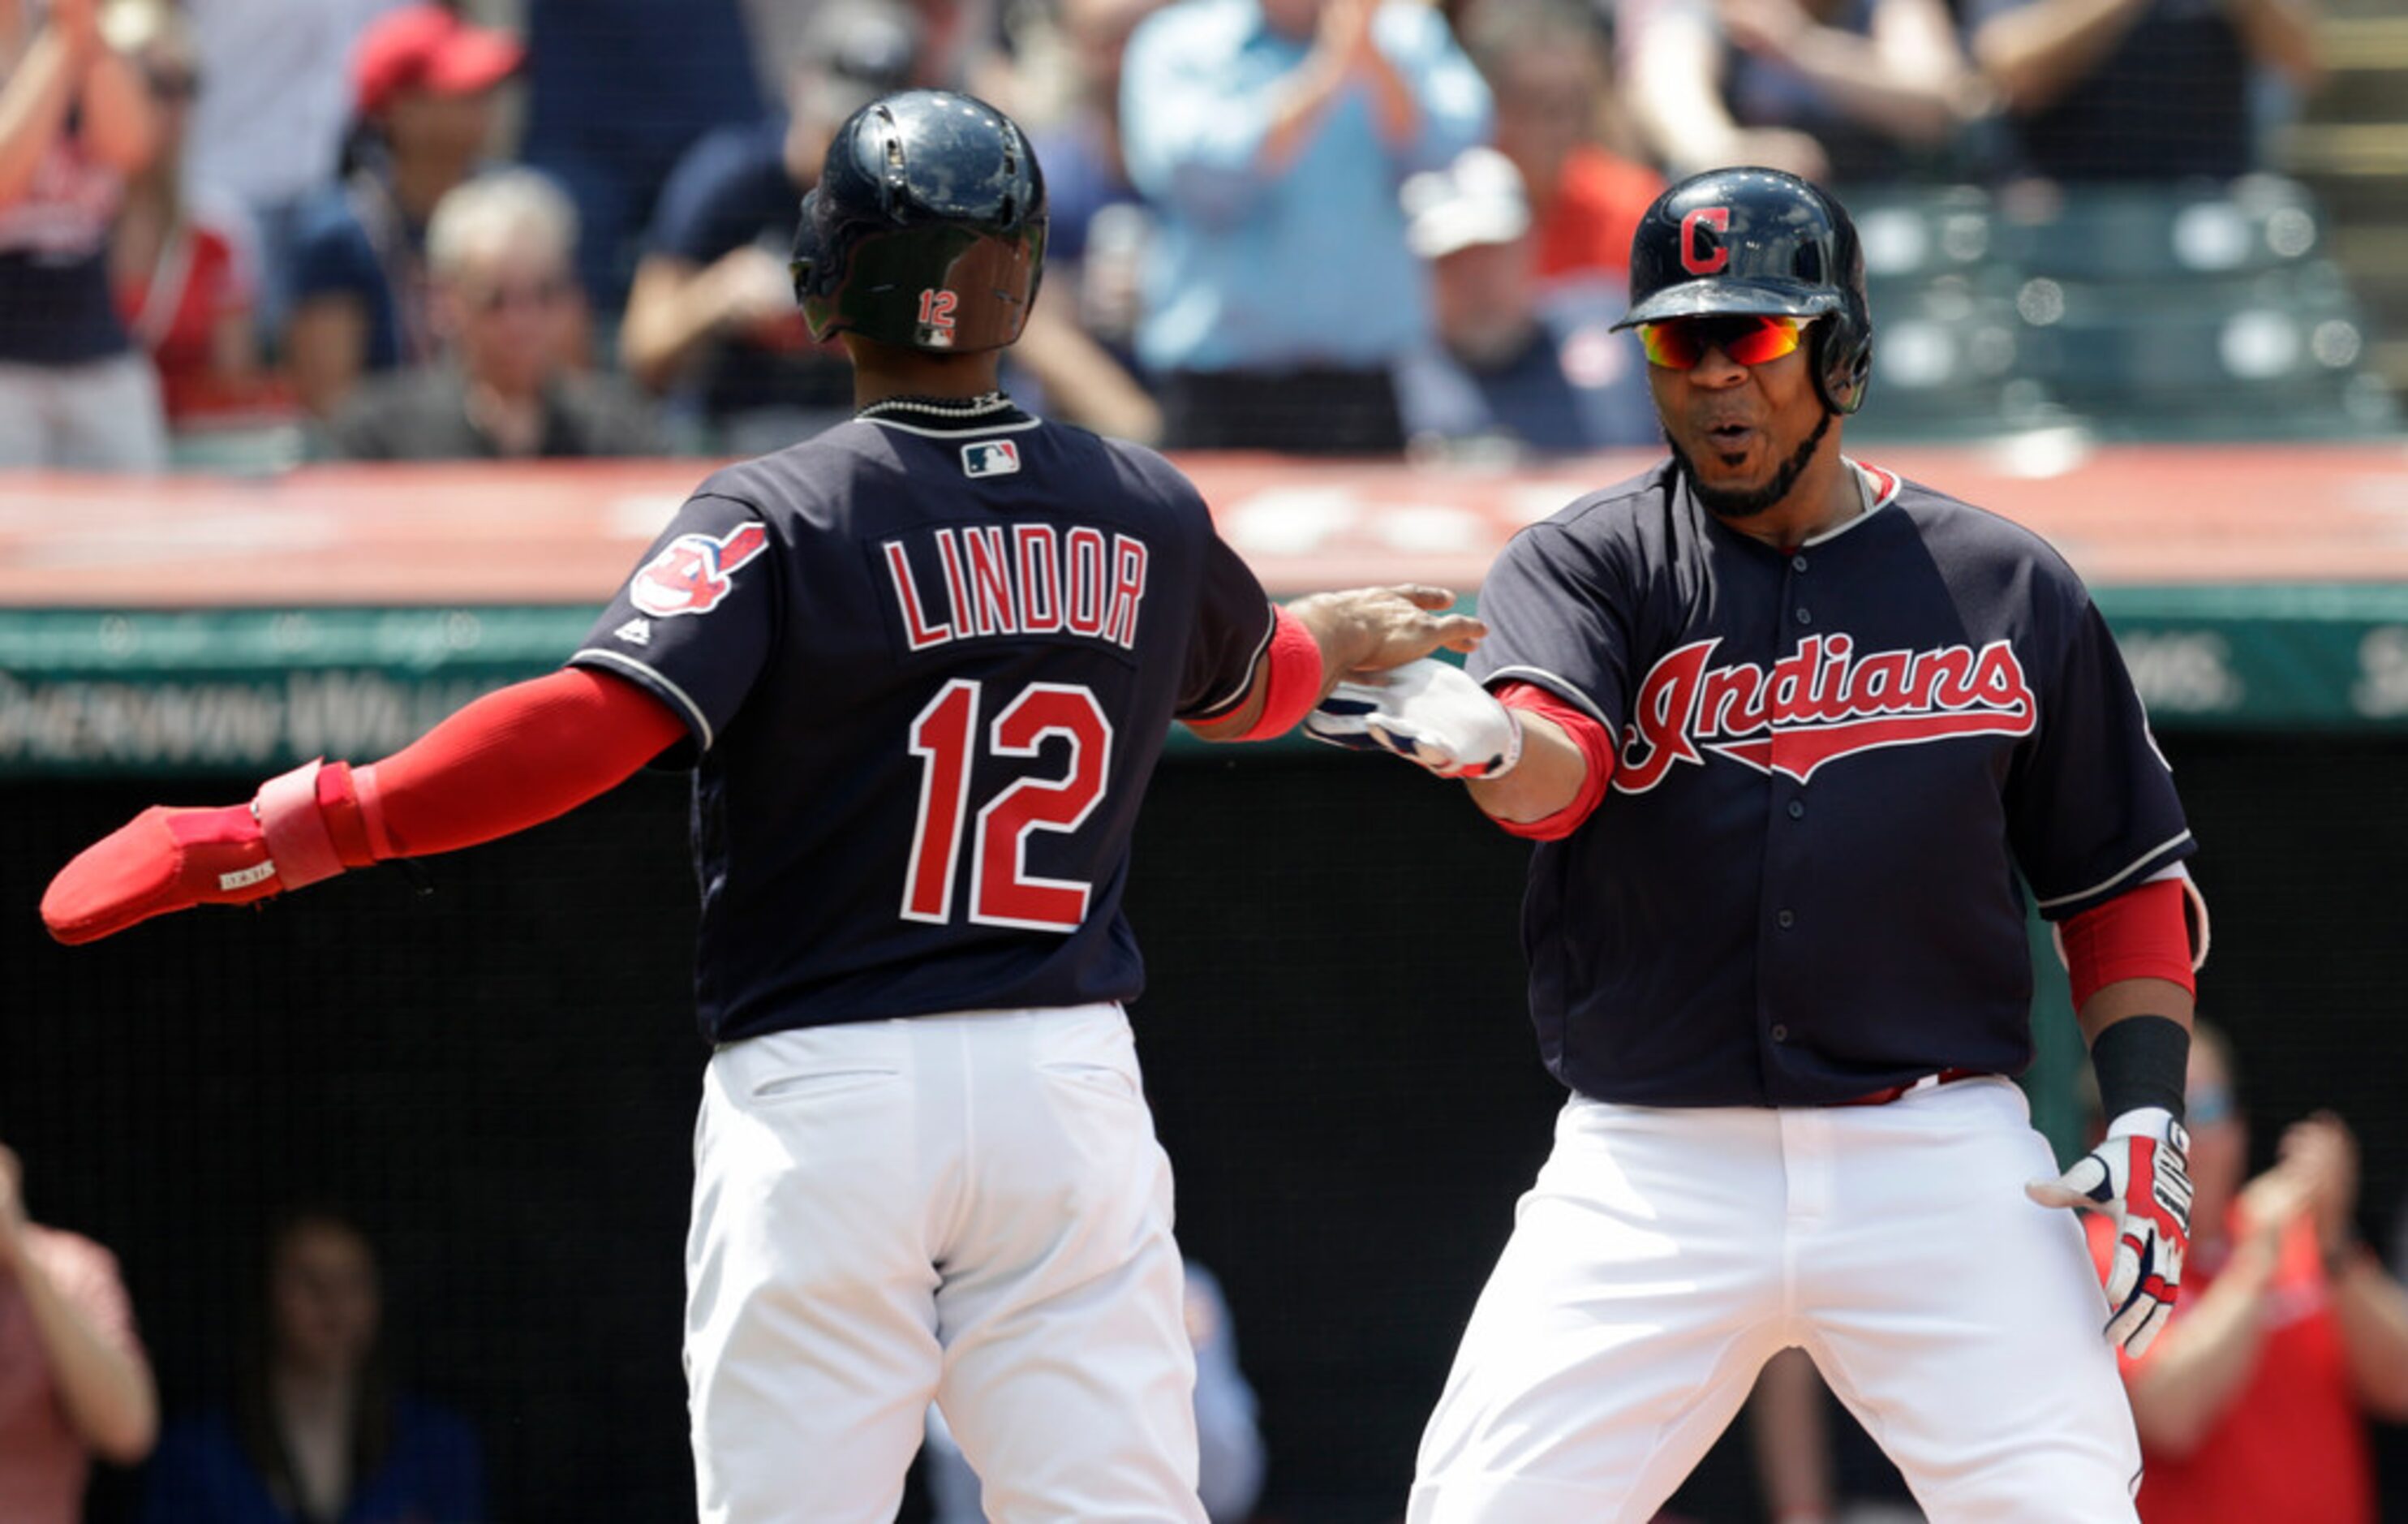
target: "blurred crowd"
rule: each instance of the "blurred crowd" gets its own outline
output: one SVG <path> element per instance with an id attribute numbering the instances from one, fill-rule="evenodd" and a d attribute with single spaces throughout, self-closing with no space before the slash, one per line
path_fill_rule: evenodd
<path id="1" fill-rule="evenodd" d="M 233 1364 L 193 1384 L 208 1401 L 165 1416 L 122 1276 L 108 1248 L 28 1215 L 19 1157 L 0 1145 L 0 1517 L 12 1524 L 76 1524 L 94 1460 L 138 1471 L 126 1497 L 138 1524 L 473 1524 L 493 1515 L 481 1442 L 467 1418 L 418 1390 L 387 1325 L 383 1275 L 371 1237 L 353 1215 L 327 1201 L 287 1206 L 266 1225 L 240 1303 L 223 1311 Z M 2408 1205 L 2362 1199 L 2358 1144 L 2350 1124 L 2328 1110 L 2289 1120 L 2267 1147 L 2252 1147 L 2241 1060 L 2225 1033 L 2202 1022 L 2190 1054 L 2186 1090 L 2195 1206 L 2182 1297 L 2165 1335 L 2123 1369 L 2146 1464 L 2137 1504 L 2143 1524 L 2374 1524 L 2381 1513 L 2370 1424 L 2408 1422 L 2408 1290 L 2392 1267 L 2408 1263 Z M 1744 1421 L 1756 1496 L 1687 1514 L 1680 1498 L 1655 1524 L 1761 1519 L 1776 1524 L 1920 1524 L 1923 1516 L 1882 1452 L 1829 1393 L 1807 1351 L 1789 1349 L 1764 1369 Z M 1228 1302 L 1209 1268 L 1186 1261 L 1186 1327 L 1196 1351 L 1201 1499 L 1215 1524 L 1258 1519 L 1269 1459 Z M 982 1517 L 978 1479 L 934 1406 L 917 1472 L 918 1512 L 934 1524 L 971 1524 Z M 2360 1229 L 2387 1220 L 2401 1229 L 2387 1263 Z M 2086 1219 L 2102 1276 L 2114 1244 L 2105 1218 Z M 2093 1090 L 2089 1128 L 2103 1131 Z"/>
<path id="2" fill-rule="evenodd" d="M 1059 418 L 1168 447 L 1521 455 L 1654 440 L 1636 347 L 1614 336 L 1630 229 L 1669 174 L 1754 162 L 1847 186 L 2235 179 L 2258 165 L 2264 124 L 2315 79 L 2313 0 L 0 0 L 0 465 L 141 470 L 185 465 L 764 452 L 850 413 L 846 368 L 802 329 L 785 269 L 796 208 L 836 125 L 877 93 L 919 85 L 969 90 L 1007 108 L 1034 133 L 1054 207 L 1046 285 L 1009 378 L 1017 395 Z"/>
<path id="3" fill-rule="evenodd" d="M 408 1386 L 386 1330 L 383 1274 L 370 1236 L 343 1208 L 321 1201 L 285 1207 L 263 1233 L 244 1303 L 218 1314 L 235 1331 L 233 1366 L 207 1379 L 208 1403 L 165 1418 L 122 1275 L 110 1251 L 85 1236 L 33 1221 L 24 1206 L 21 1161 L 0 1144 L 0 1518 L 10 1524 L 79 1524 L 94 1460 L 137 1470 L 132 1516 L 137 1524 L 478 1524 L 493 1517 L 481 1441 L 466 1417 Z M 1200 1447 L 1199 1494 L 1214 1524 L 1244 1524 L 1260 1496 L 1267 1464 L 1254 1391 L 1240 1370 L 1227 1303 L 1209 1269 L 1186 1262 L 1185 1321 L 1197 1356 L 1196 1412 Z M 979 1524 L 981 1482 L 933 1405 L 917 1474 L 929 1524 Z"/>

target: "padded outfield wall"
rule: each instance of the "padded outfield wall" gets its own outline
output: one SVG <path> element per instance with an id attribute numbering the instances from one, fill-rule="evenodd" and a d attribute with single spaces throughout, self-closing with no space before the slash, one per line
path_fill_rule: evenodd
<path id="1" fill-rule="evenodd" d="M 310 474 L 248 496 L 251 555 L 209 557 L 206 503 L 129 527 L 124 499 L 76 482 L 0 496 L 0 956 L 9 974 L 0 1034 L 0 1135 L 25 1153 L 36 1211 L 119 1250 L 173 1409 L 207 1400 L 232 1358 L 248 1258 L 265 1213 L 296 1196 L 351 1203 L 384 1247 L 403 1369 L 472 1415 L 486 1439 L 501 1518 L 673 1520 L 690 1510 L 677 1334 L 687 1152 L 700 1063 L 686 980 L 694 900 L 679 780 L 643 777 L 564 822 L 423 866 L 430 893 L 394 867 L 352 876 L 257 912 L 181 915 L 87 950 L 51 947 L 32 913 L 50 870 L 146 803 L 232 800 L 296 752 L 375 755 L 475 691 L 549 666 L 594 611 L 549 584 L 577 575 L 606 585 L 659 520 L 654 482 L 610 496 L 624 531 L 586 529 L 483 502 L 479 554 L 414 561 L 494 485 L 463 477 L 366 504 Z M 1165 766 L 1140 835 L 1129 904 L 1154 978 L 1135 1015 L 1161 1129 L 1180 1169 L 1182 1238 L 1226 1283 L 1273 1457 L 1267 1513 L 1290 1520 L 1381 1520 L 1398 1513 L 1413 1441 L 1470 1301 L 1545 1144 L 1558 1093 L 1537 1065 L 1523 1012 L 1515 914 L 1524 850 L 1410 769 L 1305 748 L 1179 748 Z M 2237 452 L 2151 517 L 2073 468 L 2031 512 L 2094 581 L 2146 691 L 2205 848 L 2198 869 L 2217 917 L 2207 1008 L 2236 1033 L 2261 1158 L 2285 1120 L 2330 1104 L 2356 1122 L 2368 1149 L 2364 1228 L 2387 1244 L 2408 1181 L 2396 876 L 2408 853 L 2408 580 L 2406 454 L 2355 451 L 2293 456 L 2284 480 L 2330 471 L 2296 514 L 2225 512 L 2215 486 L 2265 467 Z M 1474 579 L 1498 533 L 1566 482 L 1334 473 L 1259 462 L 1199 467 L 1231 533 L 1281 589 L 1403 575 Z M 2060 991 L 2050 991 L 2033 1096 L 2042 1122 L 2065 1136 L 2072 1050 Z M 1728 1445 L 1686 1498 L 1703 1518 L 1749 1520 L 1743 1459 Z M 1955 487 L 1986 462 L 1937 455 L 1901 469 Z M 445 575 L 450 597 L 397 597 L 398 579 Z M 95 1517 L 122 1517 L 123 1484 L 104 1488 Z"/>

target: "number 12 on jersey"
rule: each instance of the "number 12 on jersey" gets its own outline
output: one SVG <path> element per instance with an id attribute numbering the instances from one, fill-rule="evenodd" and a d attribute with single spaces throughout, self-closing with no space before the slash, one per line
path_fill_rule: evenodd
<path id="1" fill-rule="evenodd" d="M 1068 740 L 1068 770 L 1058 778 L 1020 777 L 984 802 L 969 821 L 970 783 L 983 695 L 981 682 L 954 678 L 916 716 L 910 730 L 910 752 L 924 762 L 921 795 L 900 914 L 906 919 L 942 925 L 951 922 L 966 827 L 971 839 L 968 920 L 978 924 L 1070 933 L 1083 922 L 1092 890 L 1089 883 L 1031 876 L 1025 856 L 1031 832 L 1073 832 L 1090 816 L 1107 789 L 1112 727 L 1092 691 L 1085 686 L 1039 683 L 1022 688 L 995 716 L 984 738 L 988 753 L 1000 757 L 1035 757 L 1047 739 L 1059 736 Z"/>

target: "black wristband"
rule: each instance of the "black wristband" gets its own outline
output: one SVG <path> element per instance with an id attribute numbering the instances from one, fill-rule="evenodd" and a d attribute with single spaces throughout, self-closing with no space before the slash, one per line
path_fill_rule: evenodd
<path id="1" fill-rule="evenodd" d="M 2104 1028 L 2091 1045 L 2091 1057 L 2104 1115 L 2110 1121 L 2132 1110 L 2152 1107 L 2165 1109 L 2177 1121 L 2185 1120 L 2185 1095 L 2190 1033 L 2183 1025 L 2168 1017 L 2142 1014 L 2114 1022 Z"/>

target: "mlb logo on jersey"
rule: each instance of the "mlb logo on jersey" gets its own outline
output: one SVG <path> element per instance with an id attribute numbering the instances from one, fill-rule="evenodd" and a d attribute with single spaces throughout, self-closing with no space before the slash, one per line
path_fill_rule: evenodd
<path id="1" fill-rule="evenodd" d="M 750 522 L 718 538 L 694 532 L 677 537 L 634 575 L 629 586 L 629 599 L 641 612 L 657 617 L 705 613 L 717 607 L 733 588 L 732 573 L 764 551 L 768 541 L 765 525 Z"/>
<path id="2" fill-rule="evenodd" d="M 1009 439 L 973 441 L 961 447 L 962 465 L 967 477 L 975 478 L 1018 473 L 1021 465 L 1016 444 Z"/>

